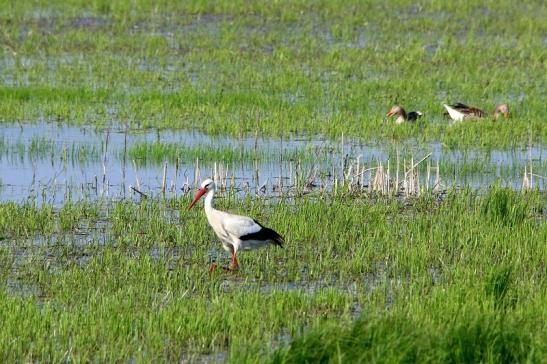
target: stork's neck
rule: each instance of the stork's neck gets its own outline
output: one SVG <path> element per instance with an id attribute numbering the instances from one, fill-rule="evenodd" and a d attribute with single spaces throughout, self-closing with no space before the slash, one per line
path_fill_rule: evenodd
<path id="1" fill-rule="evenodd" d="M 213 204 L 214 190 L 210 190 L 206 193 L 205 197 L 204 206 L 205 213 L 209 222 L 212 226 L 215 226 L 218 219 L 217 218 L 218 212 L 215 208 L 214 210 Z"/>
<path id="2" fill-rule="evenodd" d="M 212 211 L 214 210 L 213 205 L 214 190 L 209 190 L 206 194 L 205 196 L 204 207 L 207 214 Z"/>

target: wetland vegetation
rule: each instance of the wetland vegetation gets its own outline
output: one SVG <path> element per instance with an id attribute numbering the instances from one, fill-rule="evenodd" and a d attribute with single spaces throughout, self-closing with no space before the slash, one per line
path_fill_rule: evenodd
<path id="1" fill-rule="evenodd" d="M 200 211 L 186 212 L 190 196 L 168 201 L 118 202 L 103 207 L 92 204 L 65 205 L 61 210 L 13 204 L 2 204 L 2 276 L 7 284 L 2 294 L 2 357 L 9 361 L 16 359 L 58 361 L 73 359 L 111 361 L 171 361 L 220 353 L 233 361 L 259 361 L 294 338 L 305 335 L 275 356 L 274 361 L 298 362 L 303 358 L 311 362 L 319 358 L 377 360 L 384 354 L 390 361 L 452 358 L 456 362 L 513 360 L 539 361 L 545 351 L 543 316 L 546 296 L 545 269 L 545 196 L 539 192 L 524 194 L 496 188 L 484 196 L 468 191 L 447 194 L 442 200 L 428 196 L 404 201 L 343 194 L 324 199 L 308 198 L 271 204 L 268 199 L 221 198 L 219 207 L 256 216 L 285 233 L 288 244 L 283 248 L 241 254 L 243 268 L 236 274 L 207 273 L 208 260 L 227 261 Z M 328 335 L 328 330 L 336 330 L 340 335 Z"/>
<path id="2" fill-rule="evenodd" d="M 547 10 L 542 2 L 410 1 L 253 1 L 66 1 L 0 1 L 0 362 L 218 362 L 325 363 L 344 362 L 541 363 L 547 359 L 547 244 L 547 161 L 545 42 Z M 257 218 L 285 236 L 286 248 L 243 252 L 238 273 L 207 273 L 209 262 L 229 263 L 206 220 L 202 209 L 186 210 L 196 185 L 206 176 L 214 176 L 221 186 L 216 207 Z M 460 101 L 491 111 L 496 103 L 509 103 L 511 118 L 453 123 L 443 116 L 442 104 Z M 425 113 L 416 123 L 397 125 L 385 115 L 394 103 Z"/>

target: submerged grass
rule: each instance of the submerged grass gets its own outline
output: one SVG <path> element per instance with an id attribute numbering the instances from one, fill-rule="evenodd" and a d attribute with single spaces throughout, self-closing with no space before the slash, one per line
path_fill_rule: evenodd
<path id="1" fill-rule="evenodd" d="M 132 159 L 138 160 L 141 164 L 159 164 L 164 162 L 177 163 L 193 163 L 197 160 L 207 162 L 221 162 L 228 163 L 233 162 L 242 163 L 246 163 L 254 161 L 269 162 L 295 161 L 295 160 L 311 162 L 316 158 L 320 148 L 307 147 L 296 149 L 286 149 L 266 150 L 257 145 L 255 148 L 247 148 L 243 146 L 224 146 L 204 145 L 190 146 L 177 143 L 145 142 L 132 144 L 127 151 L 127 156 Z M 120 158 L 123 158 L 123 151 L 120 151 Z"/>
<path id="2" fill-rule="evenodd" d="M 539 319 L 545 309 L 545 267 L 547 230 L 545 220 L 545 193 L 533 192 L 523 194 L 496 188 L 483 195 L 467 191 L 447 195 L 442 202 L 432 196 L 403 200 L 344 194 L 302 197 L 277 203 L 265 198 L 241 200 L 230 194 L 218 200 L 219 208 L 248 214 L 281 232 L 288 240 L 284 249 L 270 249 L 240 254 L 242 269 L 236 274 L 206 273 L 210 258 L 224 264 L 227 259 L 200 209 L 187 212 L 190 195 L 179 199 L 112 202 L 101 207 L 85 204 L 68 205 L 59 210 L 10 204 L 1 204 L 0 281 L 0 358 L 4 361 L 166 361 L 199 360 L 213 354 L 230 362 L 257 362 L 270 357 L 275 362 L 398 361 L 460 362 L 541 361 L 545 354 L 544 326 Z M 85 245 L 72 244 L 83 233 L 91 237 Z M 38 244 L 28 238 L 41 237 Z M 14 226 L 35 226 L 25 230 Z M 102 228 L 98 237 L 96 227 Z"/>
<path id="3" fill-rule="evenodd" d="M 451 147 L 471 146 L 477 147 L 523 146 L 530 142 L 543 143 L 547 138 L 543 125 L 545 112 L 544 31 L 545 8 L 538 2 L 529 2 L 524 7 L 507 0 L 493 4 L 467 0 L 457 5 L 434 1 L 416 5 L 405 0 L 385 2 L 356 2 L 322 1 L 308 4 L 297 1 L 275 4 L 259 1 L 250 5 L 223 1 L 214 4 L 198 1 L 180 3 L 122 2 L 112 7 L 99 0 L 87 2 L 34 2 L 32 7 L 20 2 L 6 4 L 0 12 L 2 75 L 0 79 L 0 119 L 5 121 L 53 119 L 69 123 L 108 125 L 114 122 L 140 127 L 194 128 L 210 134 L 254 134 L 278 136 L 304 132 L 336 138 L 342 135 L 393 141 L 409 139 L 438 140 Z M 442 103 L 466 102 L 491 111 L 496 103 L 508 102 L 513 115 L 511 119 L 495 122 L 487 120 L 450 126 L 443 116 Z M 397 126 L 385 119 L 385 114 L 394 103 L 425 112 L 425 117 L 418 124 Z"/>
<path id="4" fill-rule="evenodd" d="M 21 163 L 28 161 L 58 160 L 64 163 L 81 164 L 85 165 L 87 163 L 99 160 L 100 156 L 99 152 L 96 146 L 83 143 L 58 143 L 50 138 L 44 137 L 33 138 L 27 141 L 11 141 L 4 137 L 0 137 L 0 159 L 8 158 L 13 162 L 18 161 Z"/>

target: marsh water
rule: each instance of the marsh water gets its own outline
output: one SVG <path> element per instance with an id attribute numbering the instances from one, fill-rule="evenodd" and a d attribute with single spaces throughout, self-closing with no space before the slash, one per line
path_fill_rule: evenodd
<path id="1" fill-rule="evenodd" d="M 307 185 L 330 189 L 336 179 L 343 180 L 350 171 L 349 164 L 358 162 L 373 169 L 380 164 L 387 166 L 389 160 L 394 176 L 397 152 L 402 169 L 403 162 L 417 161 L 426 156 L 431 169 L 429 178 L 436 174 L 435 167 L 439 166 L 440 179 L 444 187 L 470 187 L 474 189 L 486 188 L 496 182 L 517 189 L 521 189 L 525 170 L 533 173 L 533 186 L 544 190 L 547 148 L 534 146 L 520 150 L 450 150 L 437 143 L 421 143 L 414 141 L 387 145 L 372 141 L 346 140 L 332 141 L 304 136 L 296 136 L 290 139 L 276 139 L 252 137 L 235 138 L 211 136 L 183 130 L 127 130 L 121 127 L 97 129 L 87 126 L 78 127 L 55 123 L 40 122 L 35 124 L 10 124 L 3 126 L 0 138 L 0 200 L 22 202 L 30 200 L 40 204 L 47 203 L 58 205 L 68 200 L 72 201 L 105 198 L 119 199 L 139 195 L 136 190 L 148 195 L 155 195 L 164 191 L 170 197 L 195 187 L 197 181 L 206 176 L 224 177 L 227 187 L 247 192 L 279 192 L 290 189 L 300 173 L 307 179 Z M 206 151 L 210 148 L 221 150 L 256 151 L 254 160 L 218 162 L 205 159 L 189 160 L 182 155 L 180 161 L 170 163 L 166 155 L 165 162 L 147 162 L 128 156 L 128 150 L 142 143 L 155 144 L 180 145 L 188 149 Z M 372 178 L 374 171 L 368 171 L 368 178 Z M 421 177 L 425 179 L 425 162 Z"/>

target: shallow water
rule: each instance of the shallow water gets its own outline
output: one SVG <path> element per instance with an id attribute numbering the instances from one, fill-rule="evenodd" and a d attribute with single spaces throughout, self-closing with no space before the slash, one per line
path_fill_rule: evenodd
<path id="1" fill-rule="evenodd" d="M 0 201 L 24 202 L 29 199 L 37 203 L 60 205 L 69 200 L 119 199 L 140 196 L 133 191 L 132 186 L 147 195 L 156 195 L 162 192 L 164 163 L 156 165 L 129 160 L 126 150 L 137 143 L 172 143 L 190 148 L 225 147 L 231 149 L 256 150 L 269 158 L 259 160 L 216 165 L 218 178 L 225 177 L 226 188 L 234 188 L 239 191 L 272 194 L 279 193 L 293 185 L 298 177 L 308 176 L 309 186 L 332 188 L 335 178 L 341 182 L 351 163 L 374 168 L 381 162 L 385 168 L 390 158 L 392 178 L 396 167 L 395 156 L 399 149 L 401 169 L 405 156 L 408 166 L 411 154 L 415 162 L 430 153 L 431 168 L 436 162 L 453 164 L 455 168 L 444 168 L 451 171 L 439 174 L 444 187 L 487 187 L 499 179 L 502 184 L 521 189 L 524 166 L 532 163 L 534 174 L 545 175 L 547 148 L 535 147 L 525 150 L 503 150 L 481 151 L 446 150 L 440 143 L 421 144 L 414 141 L 388 146 L 354 140 L 327 141 L 323 139 L 297 136 L 289 140 L 248 137 L 236 138 L 212 136 L 181 130 L 125 130 L 116 127 L 100 130 L 88 126 L 78 127 L 55 123 L 42 122 L 33 124 L 5 124 L 0 129 Z M 214 175 L 215 165 L 214 161 L 201 161 L 197 163 L 182 163 L 177 167 L 168 163 L 166 170 L 166 196 L 174 196 L 195 187 L 202 178 Z M 489 165 L 493 173 L 462 171 L 471 162 L 476 166 Z M 285 159 L 284 154 L 292 151 L 302 152 L 304 159 L 297 161 Z M 538 177 L 534 181 L 534 186 L 545 189 L 545 180 Z M 370 170 L 364 177 L 364 185 L 374 176 Z M 425 162 L 420 178 L 425 182 Z M 430 182 L 435 177 L 431 171 Z"/>

